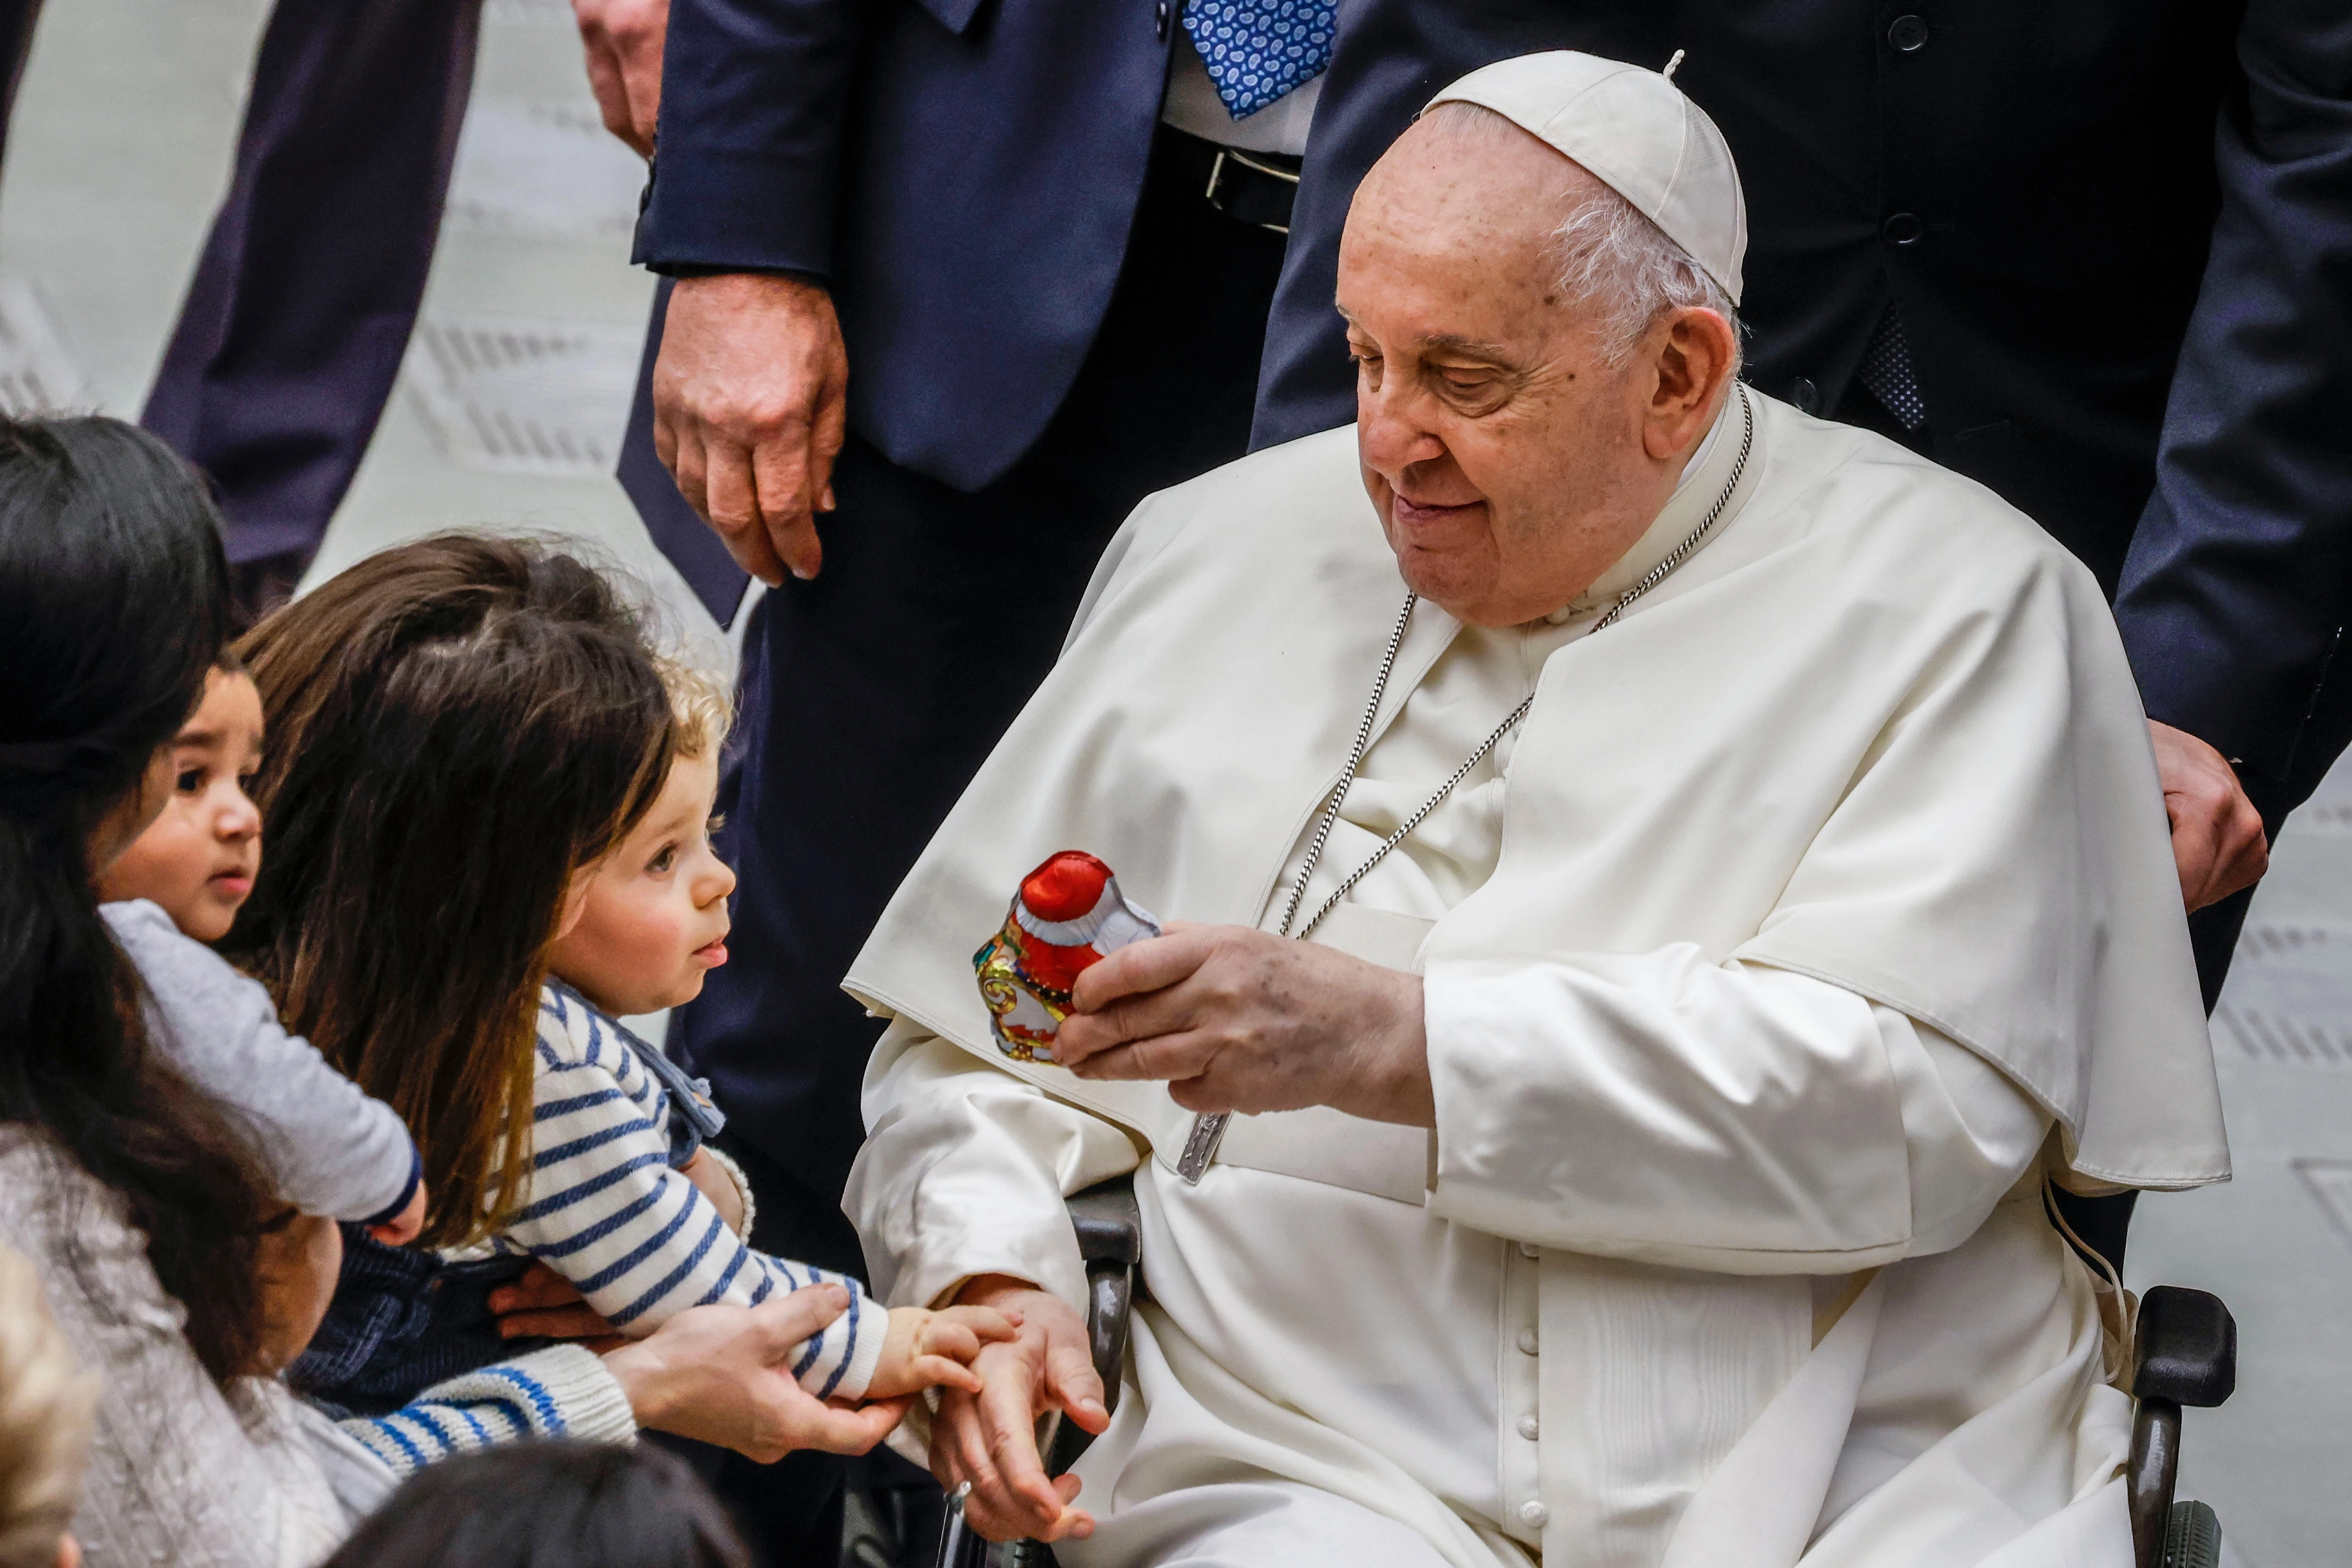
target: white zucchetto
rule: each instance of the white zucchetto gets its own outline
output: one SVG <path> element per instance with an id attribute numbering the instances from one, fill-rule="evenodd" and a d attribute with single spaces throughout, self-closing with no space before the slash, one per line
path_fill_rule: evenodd
<path id="1" fill-rule="evenodd" d="M 1423 110 L 1451 100 L 1479 105 L 1501 115 L 1572 160 L 1622 195 L 1684 249 L 1738 305 L 1747 226 L 1743 195 L 1734 160 L 1719 129 L 1664 74 L 1577 51 L 1559 50 L 1527 55 L 1493 63 L 1469 74 L 1437 94 Z"/>

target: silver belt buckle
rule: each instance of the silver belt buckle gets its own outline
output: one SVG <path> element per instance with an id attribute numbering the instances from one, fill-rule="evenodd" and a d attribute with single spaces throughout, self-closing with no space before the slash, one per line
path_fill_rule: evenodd
<path id="1" fill-rule="evenodd" d="M 1300 184 L 1301 174 L 1255 159 L 1240 150 L 1221 146 L 1215 157 L 1203 198 L 1221 211 L 1226 210 L 1219 197 L 1228 163 L 1295 186 Z M 1290 232 L 1287 225 L 1259 223 L 1255 226 L 1286 236 Z"/>

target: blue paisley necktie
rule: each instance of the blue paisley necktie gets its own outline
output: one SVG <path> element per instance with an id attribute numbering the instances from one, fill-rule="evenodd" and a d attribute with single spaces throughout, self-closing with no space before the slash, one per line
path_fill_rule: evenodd
<path id="1" fill-rule="evenodd" d="M 1336 0 L 1189 0 L 1182 23 L 1230 114 L 1237 121 L 1255 112 L 1323 71 L 1330 61 L 1334 41 Z"/>

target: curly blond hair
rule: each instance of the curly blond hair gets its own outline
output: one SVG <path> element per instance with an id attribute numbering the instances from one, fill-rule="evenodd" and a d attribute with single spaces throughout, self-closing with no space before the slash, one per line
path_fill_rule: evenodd
<path id="1" fill-rule="evenodd" d="M 53 1568 L 76 1510 L 101 1380 L 78 1367 L 49 1310 L 38 1275 L 29 1260 L 0 1246 L 0 1568 Z"/>
<path id="2" fill-rule="evenodd" d="M 703 668 L 673 657 L 659 660 L 662 676 L 671 696 L 677 721 L 673 730 L 675 755 L 696 759 L 717 752 L 730 731 L 734 716 L 732 699 L 727 686 Z"/>

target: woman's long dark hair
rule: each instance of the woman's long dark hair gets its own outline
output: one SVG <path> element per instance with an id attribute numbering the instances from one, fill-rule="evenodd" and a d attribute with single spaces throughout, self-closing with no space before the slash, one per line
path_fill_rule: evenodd
<path id="1" fill-rule="evenodd" d="M 224 1384 L 251 1367 L 261 1321 L 257 1248 L 275 1203 L 245 1135 L 226 1110 L 188 1083 L 149 1039 L 138 975 L 99 914 L 89 853 L 94 833 L 139 793 L 152 758 L 188 717 L 228 630 L 226 573 L 215 514 L 194 472 L 155 437 L 114 419 L 0 420 L 0 1118 L 43 1128 L 56 1146 L 125 1201 L 161 1281 L 187 1309 L 186 1336 L 208 1372 Z"/>
<path id="2" fill-rule="evenodd" d="M 748 1568 L 750 1557 L 722 1509 L 688 1465 L 650 1443 L 625 1447 L 559 1440 L 510 1445 L 453 1458 L 415 1474 L 351 1536 L 323 1568 Z"/>
<path id="3" fill-rule="evenodd" d="M 457 1246 L 492 1230 L 522 1202 L 529 1167 L 537 995 L 572 872 L 600 857 L 649 806 L 667 778 L 673 707 L 634 616 L 595 570 L 528 542 L 451 533 L 397 547 L 363 561 L 257 626 L 238 648 L 260 692 L 271 744 L 252 794 L 262 807 L 267 857 L 223 949 L 270 987 L 288 1029 L 307 1036 L 336 1067 L 402 1114 L 418 1144 L 431 1196 L 423 1244 Z"/>

